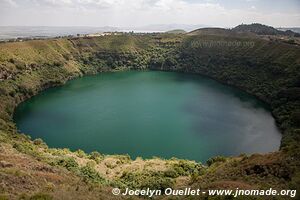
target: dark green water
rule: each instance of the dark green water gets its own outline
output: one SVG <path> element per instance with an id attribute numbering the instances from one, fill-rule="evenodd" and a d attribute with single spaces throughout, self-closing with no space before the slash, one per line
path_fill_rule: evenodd
<path id="1" fill-rule="evenodd" d="M 15 119 L 19 130 L 36 138 L 41 138 L 51 147 L 65 147 L 73 150 L 80 149 L 90 152 L 95 150 L 107 154 L 128 154 L 133 158 L 140 156 L 147 158 L 154 156 L 158 156 L 166 158 L 176 157 L 204 161 L 210 157 L 218 155 L 238 155 L 242 153 L 261 153 L 273 151 L 279 148 L 281 136 L 276 127 L 274 120 L 264 104 L 252 97 L 238 90 L 201 76 L 175 73 L 146 71 L 147 72 L 131 72 L 103 73 L 99 75 L 80 78 L 69 82 L 65 86 L 49 89 L 21 104 L 16 110 Z"/>

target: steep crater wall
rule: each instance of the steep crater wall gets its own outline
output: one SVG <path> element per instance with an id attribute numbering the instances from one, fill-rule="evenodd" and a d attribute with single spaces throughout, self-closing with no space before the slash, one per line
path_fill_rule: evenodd
<path id="1" fill-rule="evenodd" d="M 15 107 L 21 102 L 47 88 L 64 84 L 68 80 L 87 74 L 93 74 L 106 71 L 125 70 L 142 70 L 146 69 L 155 70 L 175 71 L 202 74 L 222 82 L 239 88 L 251 94 L 268 103 L 277 122 L 283 134 L 281 150 L 273 155 L 264 155 L 243 160 L 230 167 L 220 167 L 224 173 L 220 174 L 210 173 L 201 180 L 205 182 L 209 180 L 213 181 L 226 179 L 229 174 L 234 174 L 234 177 L 240 177 L 256 175 L 260 177 L 267 173 L 279 181 L 290 182 L 299 173 L 300 149 L 300 128 L 300 48 L 294 45 L 266 40 L 256 37 L 248 37 L 236 35 L 202 35 L 150 34 L 148 35 L 128 35 L 87 38 L 60 39 L 44 40 L 0 44 L 0 121 L 1 141 L 9 143 L 17 147 L 20 142 L 28 142 L 28 138 L 20 137 L 12 118 Z M 40 154 L 36 155 L 36 151 L 29 150 L 30 154 L 41 160 Z M 232 45 L 232 42 L 241 42 L 253 45 Z M 258 173 L 253 169 L 262 168 Z M 17 150 L 24 152 L 22 148 Z"/>

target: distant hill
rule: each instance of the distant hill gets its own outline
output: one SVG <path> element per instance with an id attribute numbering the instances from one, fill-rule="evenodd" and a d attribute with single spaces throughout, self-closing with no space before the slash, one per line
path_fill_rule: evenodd
<path id="1" fill-rule="evenodd" d="M 290 30 L 283 31 L 276 29 L 273 27 L 257 23 L 252 23 L 254 24 L 243 24 L 239 25 L 232 29 L 233 31 L 238 32 L 244 33 L 248 32 L 257 34 L 258 35 L 282 35 L 287 36 L 300 37 L 300 33 L 296 33 Z"/>
<path id="2" fill-rule="evenodd" d="M 257 36 L 253 33 L 249 32 L 237 32 L 230 29 L 220 28 L 202 28 L 195 30 L 188 33 L 186 34 L 191 36 L 196 35 L 206 35 L 219 36 L 232 37 L 236 36 L 243 37 L 255 37 Z"/>
<path id="3" fill-rule="evenodd" d="M 177 34 L 182 34 L 186 33 L 186 31 L 182 29 L 173 29 L 175 30 L 166 31 L 166 33 Z"/>
<path id="4" fill-rule="evenodd" d="M 230 189 L 247 187 L 268 188 L 287 188 L 292 187 L 299 190 L 300 170 L 300 139 L 299 135 L 300 119 L 300 47 L 271 39 L 246 30 L 249 26 L 237 28 L 240 32 L 231 29 L 213 28 L 202 28 L 186 34 L 134 34 L 112 35 L 101 37 L 86 37 L 34 40 L 19 42 L 0 42 L 0 168 L 1 188 L 0 199 L 61 199 L 66 196 L 72 199 L 126 199 L 121 196 L 111 196 L 111 186 L 138 189 L 147 187 L 158 190 L 180 186 L 198 188 L 222 187 Z M 276 123 L 283 134 L 280 150 L 266 154 L 241 155 L 237 157 L 227 157 L 219 156 L 208 159 L 206 167 L 194 161 L 175 159 L 168 160 L 159 158 L 147 159 L 131 159 L 129 155 L 106 155 L 100 152 L 85 153 L 81 150 L 73 151 L 66 149 L 48 147 L 40 138 L 34 140 L 18 131 L 13 120 L 13 113 L 19 103 L 47 88 L 65 84 L 68 80 L 86 75 L 121 70 L 153 70 L 187 72 L 207 76 L 245 91 L 268 103 Z M 179 73 L 177 81 L 187 82 Z M 136 195 L 135 199 L 146 199 Z M 178 27 L 165 30 L 180 29 Z"/>
<path id="5" fill-rule="evenodd" d="M 123 29 L 128 30 L 138 31 L 149 32 L 165 32 L 170 30 L 174 30 L 181 29 L 187 31 L 191 31 L 199 28 L 206 27 L 210 27 L 207 25 L 199 24 L 195 25 L 191 24 L 153 24 L 151 25 L 147 25 L 139 27 L 128 27 Z"/>
<path id="6" fill-rule="evenodd" d="M 190 35 L 217 35 L 221 34 L 224 35 L 231 34 L 232 31 L 228 29 L 220 28 L 199 28 L 201 29 L 197 29 L 192 31 L 187 34 Z"/>
<path id="7" fill-rule="evenodd" d="M 289 27 L 285 28 L 277 28 L 278 30 L 285 31 L 289 30 L 295 32 L 296 33 L 300 33 L 300 28 L 296 27 Z"/>
<path id="8" fill-rule="evenodd" d="M 0 40 L 12 39 L 21 38 L 48 38 L 60 36 L 64 36 L 82 34 L 87 34 L 92 33 L 101 32 L 120 31 L 120 29 L 116 27 L 104 26 L 106 27 L 92 27 L 68 26 L 64 27 L 48 26 L 0 26 Z"/>

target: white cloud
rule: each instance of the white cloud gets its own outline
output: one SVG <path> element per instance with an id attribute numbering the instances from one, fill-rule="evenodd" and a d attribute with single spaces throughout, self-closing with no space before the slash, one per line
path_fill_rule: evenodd
<path id="1" fill-rule="evenodd" d="M 4 2 L 5 3 L 13 7 L 16 7 L 17 5 L 17 3 L 13 0 L 3 0 Z M 1 0 L 0 2 L 1 4 Z"/>
<path id="2" fill-rule="evenodd" d="M 291 13 L 284 11 L 279 13 L 265 12 L 256 8 L 254 0 L 244 0 L 247 1 L 252 1 L 252 7 L 235 9 L 231 9 L 213 1 L 190 2 L 185 0 L 0 0 L 15 6 L 19 4 L 18 9 L 6 10 L 5 20 L 0 20 L 0 25 L 4 23 L 8 24 L 20 23 L 17 25 L 74 25 L 103 26 L 107 25 L 114 26 L 140 26 L 150 24 L 166 24 L 170 23 L 185 24 L 205 24 L 224 27 L 233 26 L 242 23 L 248 23 L 257 22 L 264 23 L 275 26 L 299 26 L 300 19 L 298 13 Z M 4 15 L 0 13 L 0 17 Z"/>

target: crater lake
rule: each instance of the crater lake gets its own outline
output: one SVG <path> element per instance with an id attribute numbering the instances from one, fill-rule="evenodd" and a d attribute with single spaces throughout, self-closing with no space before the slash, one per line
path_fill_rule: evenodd
<path id="1" fill-rule="evenodd" d="M 29 135 L 33 138 L 42 138 L 49 147 L 69 148 L 73 150 L 81 149 L 87 152 L 98 151 L 104 154 L 128 154 L 133 158 L 140 156 L 144 158 L 150 158 L 154 156 L 165 158 L 175 157 L 205 162 L 208 158 L 219 155 L 228 156 L 234 156 L 243 153 L 263 153 L 279 150 L 281 135 L 269 110 L 267 105 L 242 91 L 222 84 L 211 79 L 198 75 L 170 72 L 148 71 L 128 71 L 126 72 L 109 72 L 91 76 L 82 77 L 68 82 L 63 86 L 48 89 L 20 104 L 15 111 L 14 118 L 18 128 L 21 132 Z"/>

